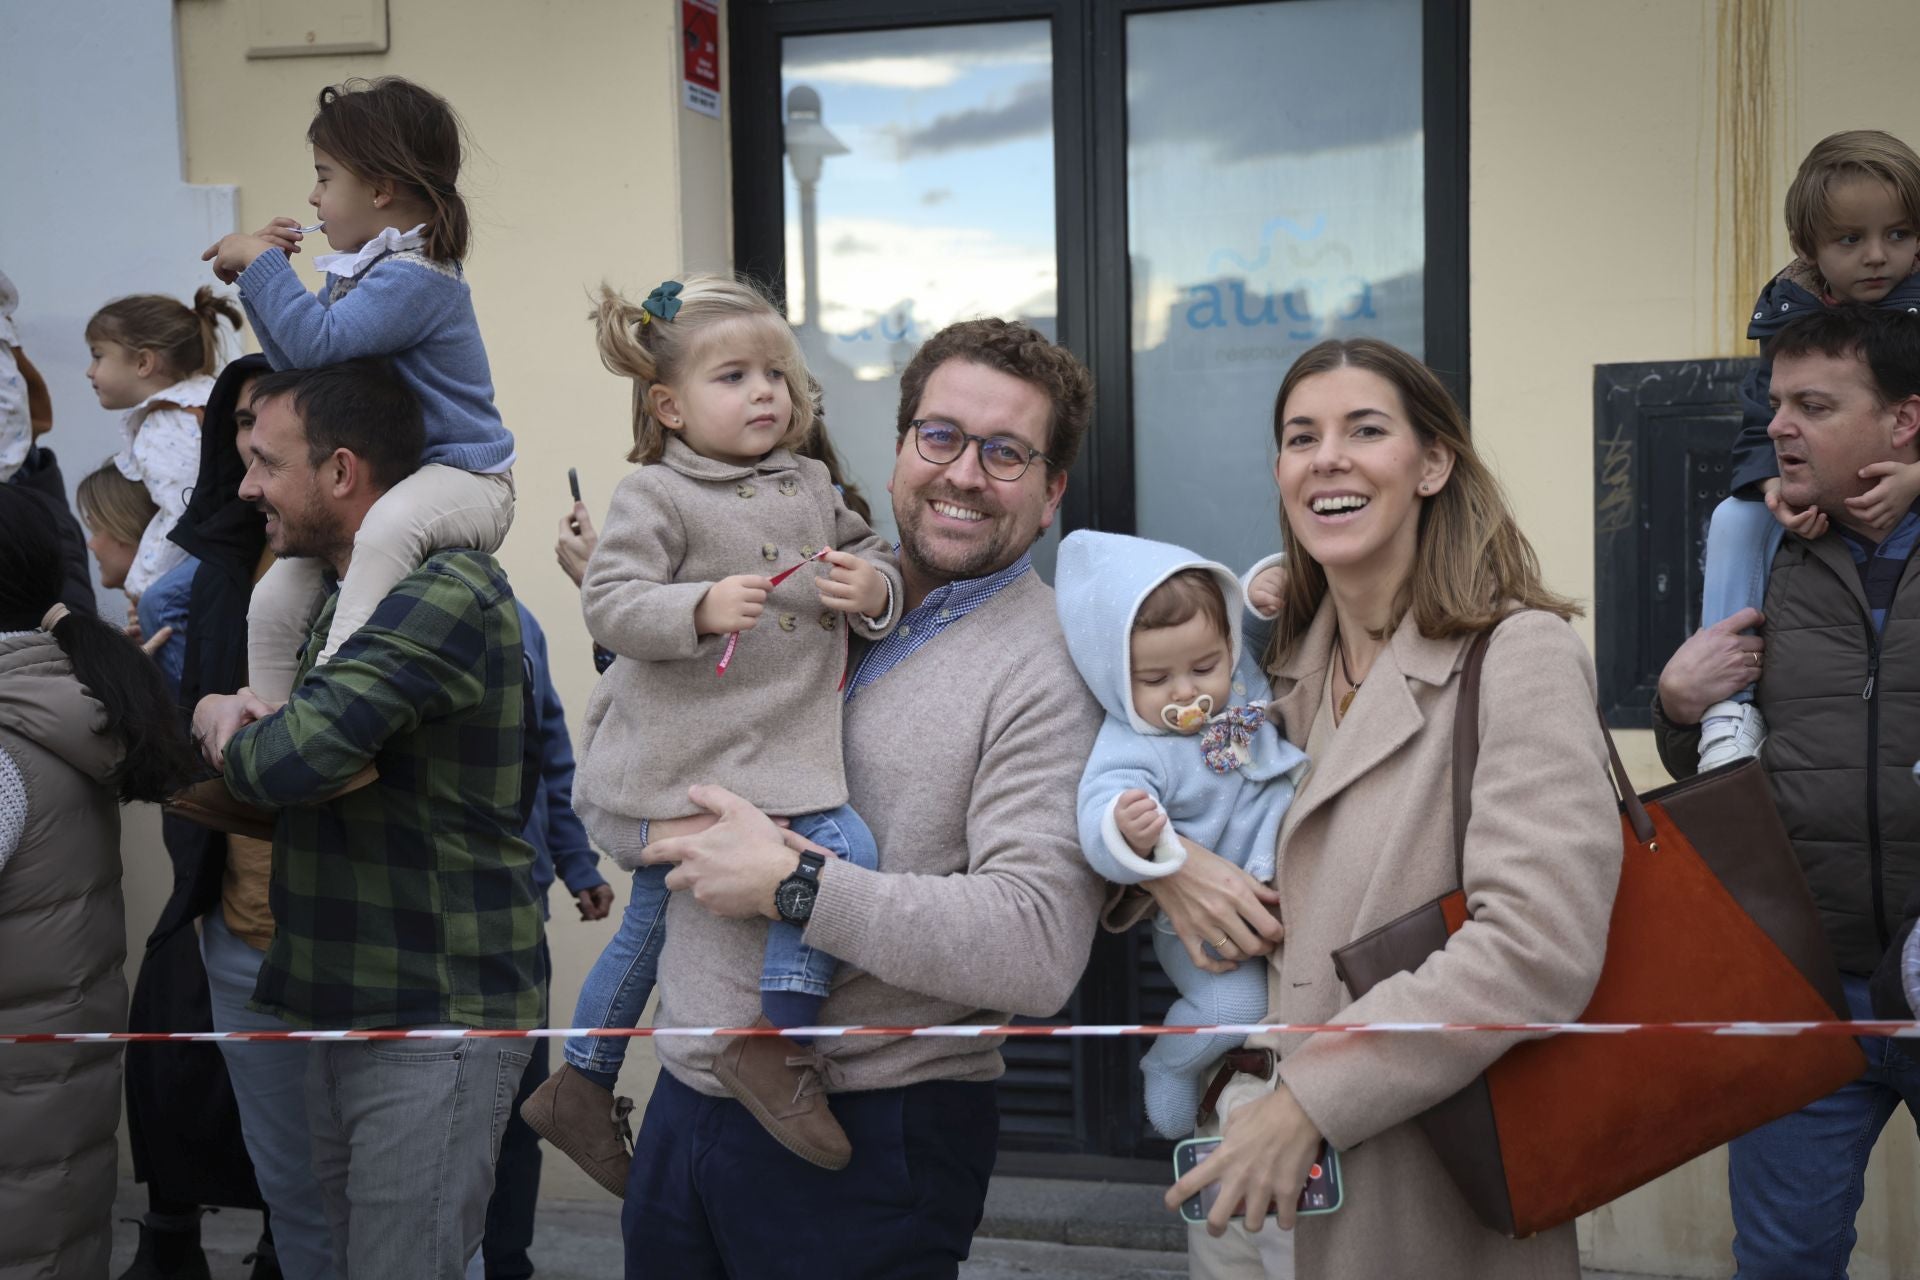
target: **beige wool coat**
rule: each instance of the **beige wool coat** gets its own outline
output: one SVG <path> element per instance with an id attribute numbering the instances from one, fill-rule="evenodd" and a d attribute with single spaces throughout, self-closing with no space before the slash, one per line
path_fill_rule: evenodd
<path id="1" fill-rule="evenodd" d="M 1471 920 L 1416 971 L 1395 975 L 1355 1002 L 1334 972 L 1332 951 L 1455 888 L 1451 788 L 1452 725 L 1469 638 L 1428 640 L 1409 619 L 1390 638 L 1338 728 L 1332 731 L 1327 686 L 1335 620 L 1329 603 L 1275 675 L 1276 703 L 1296 741 L 1325 713 L 1311 772 L 1281 830 L 1275 884 L 1288 934 L 1270 962 L 1269 1021 L 1289 1022 L 1570 1020 L 1585 1008 L 1601 969 L 1622 852 L 1590 657 L 1570 625 L 1541 611 L 1516 614 L 1500 624 L 1487 650 L 1480 692 L 1480 750 L 1463 866 Z M 1496 1035 L 1310 1036 L 1277 1034 L 1261 1038 L 1281 1053 L 1280 1076 L 1322 1133 L 1341 1151 L 1346 1203 L 1334 1214 L 1300 1219 L 1295 1246 L 1299 1280 L 1370 1280 L 1406 1276 L 1491 1280 L 1578 1277 L 1573 1225 L 1514 1242 L 1478 1224 L 1412 1118 L 1470 1082 L 1515 1040 Z"/>
<path id="2" fill-rule="evenodd" d="M 617 485 L 603 532 L 582 579 L 582 603 L 588 630 L 597 642 L 619 656 L 598 683 L 587 707 L 574 799 L 595 841 L 625 865 L 632 865 L 638 821 L 690 814 L 687 788 L 698 781 L 723 785 L 771 815 L 788 816 L 830 810 L 847 801 L 839 688 L 847 657 L 848 626 L 871 639 L 885 635 L 900 615 L 903 587 L 892 552 L 841 500 L 822 464 L 777 448 L 749 467 L 698 455 L 673 435 L 661 462 L 639 467 Z M 819 565 L 805 565 L 773 589 L 755 628 L 742 633 L 725 675 L 715 674 L 727 637 L 697 635 L 694 612 L 711 585 L 732 575 L 774 576 L 827 546 L 852 553 L 875 565 L 890 584 L 888 616 L 875 620 L 828 610 L 818 595 Z"/>

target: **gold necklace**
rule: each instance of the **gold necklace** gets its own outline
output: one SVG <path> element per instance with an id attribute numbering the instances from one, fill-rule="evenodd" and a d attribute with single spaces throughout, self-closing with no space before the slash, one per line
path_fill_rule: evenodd
<path id="1" fill-rule="evenodd" d="M 1336 709 L 1336 719 L 1343 719 L 1361 686 L 1361 682 L 1353 680 L 1349 673 L 1343 645 L 1337 633 L 1335 639 L 1341 677 L 1349 685 L 1349 689 L 1342 697 Z"/>

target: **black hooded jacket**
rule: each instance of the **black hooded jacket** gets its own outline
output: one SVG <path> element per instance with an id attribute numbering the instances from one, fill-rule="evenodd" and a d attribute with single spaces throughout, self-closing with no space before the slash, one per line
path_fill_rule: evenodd
<path id="1" fill-rule="evenodd" d="M 264 356 L 245 356 L 224 367 L 203 413 L 201 465 L 185 513 L 169 536 L 200 560 L 190 590 L 181 690 L 183 719 L 204 693 L 231 693 L 245 683 L 247 606 L 265 537 L 263 516 L 237 496 L 245 468 L 236 452 L 234 412 L 240 385 L 270 368 Z M 244 1144 L 233 1090 L 217 1046 L 208 1044 L 130 1045 L 125 1064 L 129 1144 L 137 1179 L 150 1183 L 154 1197 L 181 1203 L 256 1209 L 262 1203 Z M 173 889 L 148 940 L 129 1005 L 129 1028 L 140 1032 L 213 1030 L 208 982 L 192 922 L 219 905 L 227 853 L 227 836 L 166 814 L 161 828 L 173 869 Z"/>
<path id="2" fill-rule="evenodd" d="M 237 397 L 246 381 L 271 371 L 266 356 L 246 355 L 225 366 L 203 411 L 201 464 L 184 515 L 168 536 L 200 561 L 190 588 L 187 637 L 180 684 L 180 702 L 187 715 L 204 695 L 232 693 L 246 684 L 247 612 L 255 576 L 266 541 L 264 516 L 238 494 L 246 468 L 235 448 Z M 159 939 L 207 911 L 218 901 L 225 861 L 226 837 L 193 824 L 169 820 L 167 842 L 175 860 L 175 890 L 154 930 Z"/>
<path id="3" fill-rule="evenodd" d="M 1759 500 L 1763 481 L 1779 475 L 1777 459 L 1767 429 L 1775 413 L 1769 403 L 1772 358 L 1764 345 L 1790 323 L 1827 305 L 1812 291 L 1819 283 L 1810 265 L 1798 259 L 1766 285 L 1755 302 L 1747 336 L 1763 343 L 1761 361 L 1741 385 L 1742 428 L 1731 450 L 1731 496 Z M 1873 305 L 1920 314 L 1920 274 L 1909 275 Z"/>

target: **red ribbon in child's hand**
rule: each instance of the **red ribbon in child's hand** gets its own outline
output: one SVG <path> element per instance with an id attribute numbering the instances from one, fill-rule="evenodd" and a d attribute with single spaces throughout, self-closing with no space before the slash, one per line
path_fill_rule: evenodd
<path id="1" fill-rule="evenodd" d="M 770 588 L 775 587 L 807 564 L 822 559 L 833 548 L 823 547 L 819 551 L 773 576 L 769 581 Z M 739 641 L 741 632 L 730 633 L 722 655 L 716 666 L 716 676 L 724 676 L 733 657 Z"/>

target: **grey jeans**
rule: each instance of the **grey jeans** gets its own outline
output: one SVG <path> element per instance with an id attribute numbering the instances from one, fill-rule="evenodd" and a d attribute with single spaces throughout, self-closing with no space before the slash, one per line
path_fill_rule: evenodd
<path id="1" fill-rule="evenodd" d="M 498 1151 L 514 1097 L 531 1055 L 526 1041 L 465 1039 L 315 1043 L 308 1066 L 306 1098 L 313 1168 L 332 1232 L 336 1267 L 349 1280 L 458 1280 L 482 1240 Z"/>

